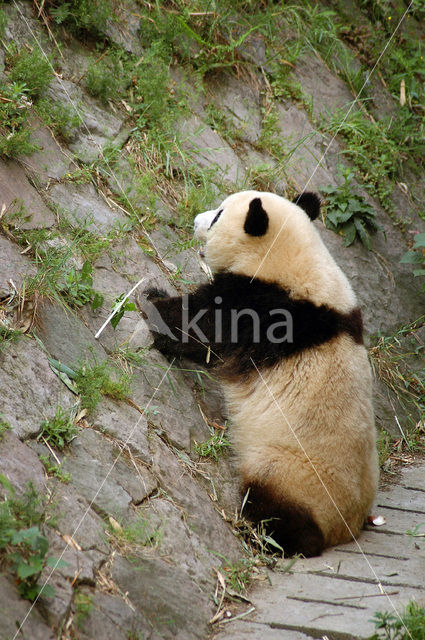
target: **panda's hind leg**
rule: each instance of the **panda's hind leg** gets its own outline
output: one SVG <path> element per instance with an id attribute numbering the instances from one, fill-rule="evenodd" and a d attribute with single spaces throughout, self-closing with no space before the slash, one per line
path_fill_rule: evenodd
<path id="1" fill-rule="evenodd" d="M 321 555 L 325 545 L 324 536 L 319 526 L 308 508 L 281 497 L 272 486 L 254 479 L 245 482 L 243 488 L 244 496 L 249 491 L 243 514 L 257 525 L 263 520 L 267 534 L 284 549 L 285 556 L 290 556 L 298 554 L 308 557 Z"/>

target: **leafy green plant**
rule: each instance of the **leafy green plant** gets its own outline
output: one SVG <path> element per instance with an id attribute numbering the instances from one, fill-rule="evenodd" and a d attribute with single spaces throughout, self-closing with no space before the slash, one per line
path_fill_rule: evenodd
<path id="1" fill-rule="evenodd" d="M 71 474 L 63 471 L 61 464 L 57 464 L 53 463 L 49 457 L 44 455 L 40 455 L 40 459 L 45 468 L 48 475 L 56 478 L 63 483 L 68 484 L 71 480 Z"/>
<path id="2" fill-rule="evenodd" d="M 108 20 L 112 15 L 112 4 L 111 0 L 74 0 L 71 2 L 66 2 L 62 0 L 47 0 L 45 5 L 53 19 L 58 24 L 63 24 L 68 26 L 76 32 L 81 31 L 86 31 L 98 36 L 105 28 Z"/>
<path id="3" fill-rule="evenodd" d="M 376 630 L 373 636 L 369 640 L 424 640 L 425 634 L 425 609 L 413 600 L 407 606 L 404 613 L 399 617 L 389 612 L 376 612 L 373 618 Z"/>
<path id="4" fill-rule="evenodd" d="M 7 430 L 11 428 L 10 425 L 11 424 L 0 415 L 0 441 Z"/>
<path id="5" fill-rule="evenodd" d="M 75 423 L 73 413 L 69 410 L 65 410 L 58 406 L 54 417 L 44 420 L 41 424 L 41 431 L 37 438 L 38 440 L 42 439 L 49 443 L 51 446 L 59 450 L 63 450 L 65 446 L 69 444 L 77 436 L 79 429 Z"/>
<path id="6" fill-rule="evenodd" d="M 354 193 L 352 189 L 352 182 L 354 178 L 354 172 L 348 169 L 342 169 L 341 171 L 344 181 L 343 186 L 330 186 L 321 188 L 321 192 L 326 195 L 327 209 L 325 223 L 328 228 L 343 236 L 345 246 L 351 245 L 357 238 L 370 250 L 371 244 L 370 234 L 375 232 L 381 228 L 376 221 L 374 209 L 361 197 Z"/>
<path id="7" fill-rule="evenodd" d="M 28 112 L 31 106 L 31 102 L 28 96 L 28 92 L 25 83 L 19 83 L 15 82 L 5 83 L 0 83 L 0 125 L 0 154 L 11 158 L 23 154 L 29 154 L 36 150 L 38 146 L 30 141 L 31 130 L 28 125 Z"/>
<path id="8" fill-rule="evenodd" d="M 126 311 L 137 311 L 137 306 L 133 303 L 129 302 L 129 298 L 127 297 L 124 299 L 125 294 L 121 294 L 115 301 L 113 308 L 113 311 L 119 307 L 119 309 L 111 319 L 110 323 L 115 330 Z"/>
<path id="9" fill-rule="evenodd" d="M 74 130 L 81 125 L 81 118 L 72 105 L 58 103 L 46 98 L 42 98 L 36 103 L 35 108 L 38 114 L 45 124 L 50 127 L 56 136 L 65 142 L 69 142 L 72 138 Z"/>
<path id="10" fill-rule="evenodd" d="M 95 97 L 98 97 L 105 103 L 112 99 L 118 100 L 124 88 L 130 81 L 123 63 L 121 56 L 116 52 L 112 52 L 105 56 L 102 55 L 99 59 L 89 66 L 88 70 L 85 77 L 85 85 L 89 94 Z"/>
<path id="11" fill-rule="evenodd" d="M 74 597 L 75 613 L 75 617 L 77 627 L 82 627 L 85 620 L 90 613 L 93 607 L 93 595 L 79 589 L 75 593 Z"/>
<path id="12" fill-rule="evenodd" d="M 211 437 L 206 441 L 202 443 L 195 443 L 195 451 L 202 457 L 210 458 L 218 461 L 219 457 L 231 446 L 231 442 L 227 439 L 225 430 L 215 430 L 211 428 Z"/>
<path id="13" fill-rule="evenodd" d="M 93 267 L 90 261 L 86 260 L 83 265 L 82 269 L 79 271 L 72 267 L 66 277 L 65 281 L 62 285 L 58 285 L 58 289 L 69 306 L 74 307 L 80 307 L 90 302 L 93 310 L 102 306 L 104 297 L 93 289 L 93 280 L 92 275 Z"/>
<path id="14" fill-rule="evenodd" d="M 415 265 L 415 267 L 413 270 L 413 274 L 415 277 L 420 276 L 422 277 L 425 276 L 425 233 L 419 233 L 414 236 L 414 241 L 412 249 L 405 253 L 402 258 L 400 262 L 403 263 Z M 423 290 L 425 293 L 425 282 L 423 285 Z"/>
<path id="15" fill-rule="evenodd" d="M 16 342 L 22 334 L 22 332 L 16 329 L 14 329 L 5 324 L 0 321 L 0 353 L 7 343 L 12 342 Z"/>
<path id="16" fill-rule="evenodd" d="M 93 410 L 97 406 L 103 395 L 109 396 L 116 399 L 126 399 L 129 394 L 129 388 L 131 377 L 127 372 L 120 374 L 116 380 L 110 376 L 116 376 L 116 371 L 113 370 L 105 363 L 91 365 L 85 364 L 75 373 L 75 382 L 78 393 L 80 396 L 82 406 L 89 411 Z"/>
<path id="17" fill-rule="evenodd" d="M 37 98 L 48 86 L 53 76 L 53 72 L 51 62 L 45 58 L 37 47 L 32 51 L 23 48 L 18 52 L 14 49 L 9 49 L 7 57 L 7 62 L 11 66 L 8 78 L 9 82 L 24 85 L 27 93 L 32 98 Z"/>
<path id="18" fill-rule="evenodd" d="M 43 532 L 43 526 L 49 522 L 44 506 L 32 483 L 29 483 L 25 492 L 21 498 L 16 497 L 14 489 L 6 478 L 0 474 L 0 483 L 3 488 L 3 497 L 0 503 L 0 552 L 16 579 L 18 591 L 24 598 L 32 601 L 42 592 L 44 597 L 54 597 L 54 589 L 49 585 L 39 585 L 39 579 L 45 566 L 64 566 L 64 562 L 58 563 L 57 559 L 47 556 L 49 545 L 48 540 Z"/>

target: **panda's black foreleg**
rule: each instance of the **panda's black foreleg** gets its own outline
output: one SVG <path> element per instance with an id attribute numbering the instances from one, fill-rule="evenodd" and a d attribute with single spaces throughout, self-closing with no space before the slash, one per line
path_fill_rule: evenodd
<path id="1" fill-rule="evenodd" d="M 208 284 L 194 293 L 181 296 L 169 297 L 164 297 L 164 292 L 150 290 L 144 310 L 149 327 L 153 335 L 155 347 L 168 356 L 183 357 L 188 358 L 199 364 L 212 364 L 218 360 L 219 356 L 216 352 L 214 341 L 214 326 Z"/>

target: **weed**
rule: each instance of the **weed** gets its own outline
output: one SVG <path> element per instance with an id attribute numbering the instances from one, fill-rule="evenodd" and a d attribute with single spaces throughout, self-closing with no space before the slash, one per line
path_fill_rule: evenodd
<path id="1" fill-rule="evenodd" d="M 123 61 L 117 52 L 112 52 L 104 57 L 104 54 L 93 63 L 89 67 L 85 77 L 85 85 L 89 94 L 100 99 L 105 103 L 112 99 L 118 100 L 125 86 L 129 81 L 125 71 Z"/>
<path id="2" fill-rule="evenodd" d="M 425 416 L 425 368 L 423 364 L 423 357 L 424 344 L 417 332 L 423 327 L 425 318 L 421 317 L 416 321 L 406 324 L 390 336 L 382 336 L 378 338 L 376 343 L 369 351 L 372 366 L 379 378 L 393 393 L 397 399 L 401 409 L 400 414 L 403 418 L 403 422 L 412 432 L 402 439 L 412 448 L 419 445 L 421 440 L 421 429 L 420 425 Z"/>
<path id="3" fill-rule="evenodd" d="M 38 146 L 30 141 L 31 131 L 27 123 L 28 111 L 32 104 L 28 96 L 28 92 L 24 83 L 18 83 L 12 82 L 6 84 L 0 83 L 0 125 L 0 155 L 4 155 L 11 158 L 23 154 L 27 155 L 36 150 Z"/>
<path id="4" fill-rule="evenodd" d="M 112 318 L 110 322 L 113 328 L 115 329 L 126 311 L 137 311 L 137 306 L 133 303 L 129 302 L 129 298 L 127 297 L 124 299 L 125 294 L 121 294 L 115 301 L 112 311 L 118 310 Z"/>
<path id="5" fill-rule="evenodd" d="M 402 258 L 400 262 L 410 264 L 416 265 L 416 268 L 413 269 L 413 275 L 416 277 L 420 276 L 421 277 L 425 276 L 425 233 L 419 233 L 414 236 L 414 241 L 412 249 L 405 253 Z M 423 290 L 425 293 L 425 282 L 423 285 Z"/>
<path id="6" fill-rule="evenodd" d="M 93 310 L 102 306 L 104 297 L 93 289 L 93 281 L 92 274 L 93 268 L 90 262 L 86 260 L 83 265 L 82 269 L 79 271 L 72 267 L 66 276 L 64 284 L 58 284 L 58 290 L 67 304 L 71 307 L 80 307 L 90 302 Z"/>
<path id="7" fill-rule="evenodd" d="M 281 161 L 286 156 L 286 151 L 284 146 L 281 141 L 281 134 L 278 126 L 279 120 L 279 114 L 271 102 L 267 107 L 263 108 L 262 127 L 260 138 L 257 142 L 257 146 L 261 149 L 264 149 L 269 152 L 272 156 Z"/>
<path id="8" fill-rule="evenodd" d="M 51 461 L 49 457 L 44 455 L 40 455 L 40 459 L 45 468 L 48 475 L 57 478 L 61 482 L 68 484 L 71 480 L 71 473 L 63 472 L 61 464 L 56 464 Z"/>
<path id="9" fill-rule="evenodd" d="M 0 442 L 3 437 L 6 431 L 11 428 L 10 423 L 6 420 L 0 415 Z"/>
<path id="10" fill-rule="evenodd" d="M 247 556 L 242 558 L 235 563 L 231 563 L 222 553 L 214 552 L 223 562 L 222 567 L 223 572 L 226 579 L 227 585 L 230 589 L 239 594 L 244 593 L 251 583 L 252 577 L 252 571 L 255 564 L 255 559 L 251 556 Z"/>
<path id="11" fill-rule="evenodd" d="M 383 467 L 387 461 L 393 451 L 392 440 L 391 436 L 385 429 L 381 429 L 379 433 L 377 441 L 377 447 L 378 451 L 379 463 L 380 467 Z"/>
<path id="12" fill-rule="evenodd" d="M 38 440 L 42 439 L 47 442 L 53 447 L 59 450 L 63 450 L 76 436 L 79 430 L 74 420 L 74 417 L 70 411 L 58 407 L 54 417 L 44 420 L 41 424 L 41 431 L 37 438 Z"/>
<path id="13" fill-rule="evenodd" d="M 217 430 L 211 429 L 211 437 L 206 442 L 200 443 L 195 443 L 195 449 L 199 456 L 214 459 L 216 462 L 231 445 L 225 434 L 225 430 Z"/>
<path id="14" fill-rule="evenodd" d="M 22 336 L 22 332 L 18 330 L 12 328 L 0 321 L 0 353 L 8 343 L 15 342 Z"/>
<path id="15" fill-rule="evenodd" d="M 325 222 L 327 227 L 343 236 L 345 246 L 351 245 L 357 237 L 368 249 L 371 249 L 371 244 L 370 233 L 374 233 L 381 228 L 376 221 L 375 211 L 364 199 L 353 192 L 352 182 L 354 178 L 354 173 L 349 169 L 340 168 L 340 172 L 344 179 L 344 183 L 340 187 L 330 186 L 321 188 L 321 192 L 326 195 L 327 207 Z"/>
<path id="16" fill-rule="evenodd" d="M 69 26 L 74 32 L 85 31 L 89 32 L 95 35 L 100 35 L 105 28 L 108 20 L 112 15 L 112 4 L 111 0 L 75 0 L 72 2 L 66 2 L 62 0 L 48 0 L 45 4 L 54 21 L 58 24 L 63 24 Z"/>
<path id="17" fill-rule="evenodd" d="M 4 35 L 6 28 L 8 20 L 8 17 L 6 13 L 1 9 L 0 10 L 0 37 L 1 39 Z"/>
<path id="18" fill-rule="evenodd" d="M 82 627 L 85 620 L 90 613 L 93 607 L 93 596 L 90 594 L 78 589 L 76 591 L 74 596 L 75 614 L 76 625 L 79 627 Z"/>
<path id="19" fill-rule="evenodd" d="M 154 529 L 149 520 L 141 513 L 137 513 L 134 521 L 124 526 L 114 519 L 110 519 L 109 528 L 109 532 L 114 538 L 117 544 L 121 546 L 129 545 L 133 546 L 142 546 L 157 547 L 162 538 L 162 531 L 159 529 Z"/>
<path id="20" fill-rule="evenodd" d="M 26 599 L 33 601 L 43 589 L 43 596 L 48 597 L 54 596 L 54 589 L 49 585 L 43 586 L 37 583 L 45 566 L 55 566 L 57 562 L 53 557 L 47 557 L 49 543 L 43 532 L 43 525 L 48 524 L 54 524 L 49 519 L 41 499 L 38 495 L 33 485 L 29 483 L 25 492 L 21 498 L 17 498 L 13 488 L 5 477 L 0 474 L 0 483 L 3 488 L 3 499 L 0 503 L 0 550 L 12 572 L 14 573 L 19 593 Z M 64 566 L 63 562 L 58 566 Z"/>
<path id="21" fill-rule="evenodd" d="M 26 94 L 34 99 L 38 97 L 48 86 L 53 76 L 51 62 L 47 60 L 37 48 L 30 52 L 23 48 L 19 53 L 12 48 L 8 51 L 7 62 L 11 67 L 8 78 L 9 82 L 25 86 Z"/>
<path id="22" fill-rule="evenodd" d="M 399 618 L 392 613 L 386 612 L 375 612 L 373 619 L 376 630 L 373 636 L 369 640 L 423 640 L 424 636 L 425 622 L 425 609 L 413 600 L 406 607 L 405 611 Z"/>
<path id="23" fill-rule="evenodd" d="M 115 380 L 111 376 L 117 374 L 105 363 L 102 364 L 84 365 L 76 372 L 75 382 L 81 401 L 81 405 L 89 411 L 93 410 L 97 406 L 103 395 L 109 396 L 116 399 L 126 399 L 129 394 L 129 386 L 131 377 L 128 373 L 123 373 Z"/>
<path id="24" fill-rule="evenodd" d="M 50 99 L 42 98 L 36 103 L 35 108 L 42 121 L 52 130 L 54 134 L 62 140 L 67 143 L 72 139 L 75 129 L 80 126 L 82 121 L 80 116 L 76 113 L 73 106 L 52 102 Z"/>

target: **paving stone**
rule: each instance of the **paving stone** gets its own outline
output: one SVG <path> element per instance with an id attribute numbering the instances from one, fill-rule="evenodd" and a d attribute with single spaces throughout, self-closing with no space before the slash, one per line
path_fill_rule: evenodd
<path id="1" fill-rule="evenodd" d="M 44 494 L 46 489 L 44 468 L 38 457 L 26 444 L 22 443 L 16 434 L 12 431 L 7 429 L 0 440 L 0 466 L 1 472 L 9 481 L 14 489 L 18 494 L 22 494 L 26 489 L 30 481 L 39 493 Z M 4 418 L 3 412 L 0 417 Z"/>
<path id="2" fill-rule="evenodd" d="M 49 193 L 49 197 L 52 202 L 60 208 L 64 210 L 70 223 L 74 228 L 79 229 L 86 225 L 89 230 L 104 234 L 116 227 L 117 224 L 124 224 L 128 221 L 123 213 L 117 208 L 112 209 L 96 191 L 92 184 L 61 183 L 53 186 Z"/>
<path id="3" fill-rule="evenodd" d="M 51 180 L 58 180 L 63 177 L 68 173 L 76 170 L 77 166 L 72 159 L 72 154 L 61 147 L 52 134 L 48 127 L 43 125 L 42 121 L 34 114 L 28 122 L 33 130 L 31 136 L 31 141 L 38 145 L 40 149 L 27 156 L 20 156 L 19 159 L 27 174 L 44 186 L 48 184 Z"/>
<path id="4" fill-rule="evenodd" d="M 212 602 L 191 580 L 181 568 L 151 554 L 140 555 L 133 557 L 131 562 L 125 558 L 119 556 L 115 557 L 112 569 L 112 577 L 122 590 L 127 593 L 130 600 L 143 614 L 155 630 L 161 634 L 163 638 L 175 638 L 179 640 L 205 639 L 207 632 L 207 621 L 213 615 L 214 609 Z"/>
<path id="5" fill-rule="evenodd" d="M 18 246 L 7 238 L 0 234 L 0 298 L 4 298 L 14 291 L 10 282 L 11 280 L 19 291 L 26 276 L 35 274 L 36 270 L 30 259 L 26 256 L 21 254 Z"/>
<path id="6" fill-rule="evenodd" d="M 22 337 L 19 341 L 14 343 L 0 353 L 0 397 L 2 401 L 1 414 L 3 419 L 7 420 L 16 434 L 22 439 L 32 435 L 36 435 L 40 431 L 42 421 L 54 416 L 58 407 L 65 409 L 69 408 L 76 403 L 75 397 L 51 370 L 45 353 L 36 345 L 35 341 Z"/>
<path id="7" fill-rule="evenodd" d="M 0 636 L 0 640 L 10 640 L 15 637 L 18 640 L 24 640 L 28 638 L 30 633 L 31 640 L 54 640 L 56 636 L 45 623 L 36 609 L 33 608 L 27 619 L 26 617 L 31 607 L 31 603 L 21 598 L 18 594 L 13 584 L 4 576 L 0 574 L 0 615 L 1 621 Z M 25 618 L 25 622 L 19 633 L 18 630 Z"/>
<path id="8" fill-rule="evenodd" d="M 37 327 L 36 331 L 38 336 L 51 356 L 62 363 L 74 369 L 78 369 L 84 362 L 99 363 L 106 361 L 107 357 L 106 353 L 89 329 L 81 321 L 73 311 L 64 309 L 56 303 L 45 300 L 38 308 Z"/>
<path id="9" fill-rule="evenodd" d="M 82 587 L 81 591 L 91 598 L 92 606 L 86 617 L 81 622 L 79 626 L 79 634 L 78 638 L 81 640 L 91 640 L 98 637 L 101 629 L 103 636 L 109 640 L 122 640 L 125 638 L 135 638 L 139 637 L 145 640 L 159 640 L 159 636 L 153 632 L 151 627 L 140 612 L 136 612 L 133 607 L 122 597 L 100 592 L 93 592 L 87 588 Z"/>
<path id="10" fill-rule="evenodd" d="M 425 515 L 425 492 L 422 490 L 409 490 L 401 486 L 395 486 L 390 490 L 380 492 L 377 502 L 378 507 L 385 507 L 395 509 L 401 509 L 407 512 L 414 512 Z"/>
<path id="11" fill-rule="evenodd" d="M 148 433 L 148 423 L 146 417 L 142 415 L 134 408 L 123 402 L 117 402 L 109 398 L 105 397 L 93 412 L 90 417 L 90 421 L 93 427 L 101 431 L 114 437 L 127 445 L 133 453 L 145 463 L 150 464 L 152 458 L 149 450 Z"/>
<path id="12" fill-rule="evenodd" d="M 222 630 L 213 635 L 213 640 L 303 640 L 308 640 L 312 637 L 299 631 L 293 630 L 271 628 L 266 624 L 262 624 L 248 618 L 248 620 L 241 620 L 231 621 L 227 624 L 222 624 L 218 627 Z"/>
<path id="13" fill-rule="evenodd" d="M 197 116 L 194 115 L 178 124 L 178 131 L 181 138 L 182 146 L 190 156 L 191 160 L 202 168 L 215 169 L 216 172 L 220 179 L 231 183 L 235 183 L 243 179 L 245 175 L 245 170 L 243 165 L 231 147 L 214 131 Z"/>
<path id="14" fill-rule="evenodd" d="M 55 222 L 55 218 L 53 213 L 45 204 L 36 190 L 29 182 L 22 167 L 12 160 L 4 160 L 0 159 L 0 209 L 4 204 L 6 208 L 5 214 L 8 221 L 15 226 L 21 229 L 35 229 L 48 228 L 53 226 Z"/>
<path id="15" fill-rule="evenodd" d="M 132 503 L 137 504 L 153 492 L 157 485 L 155 478 L 148 470 L 140 465 L 136 466 L 123 455 L 119 456 L 119 450 L 106 438 L 91 429 L 86 429 L 73 441 L 71 453 L 62 463 L 62 470 L 66 473 L 70 473 L 72 486 L 101 512 L 116 517 L 123 517 L 128 515 L 128 509 Z"/>

